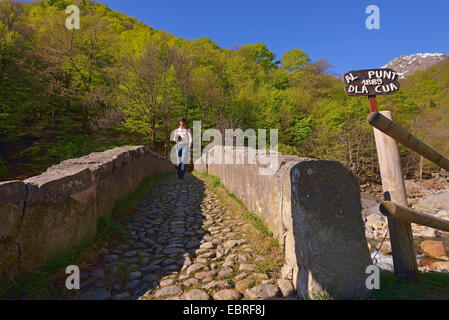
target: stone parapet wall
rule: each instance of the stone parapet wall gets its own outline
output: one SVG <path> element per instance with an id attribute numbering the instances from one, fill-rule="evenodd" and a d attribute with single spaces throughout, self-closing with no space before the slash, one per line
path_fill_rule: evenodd
<path id="1" fill-rule="evenodd" d="M 4 278 L 8 272 L 19 267 L 27 269 L 40 265 L 59 253 L 94 239 L 97 229 L 99 218 L 110 215 L 116 201 L 134 191 L 143 179 L 153 174 L 174 171 L 174 165 L 163 157 L 142 146 L 117 148 L 75 159 L 67 160 L 50 168 L 44 174 L 21 181 L 12 181 L 0 182 L 0 279 Z"/>
<path id="2" fill-rule="evenodd" d="M 262 175 L 260 170 L 274 164 L 263 164 L 259 161 L 249 163 L 248 154 L 254 154 L 254 149 L 223 147 L 216 146 L 195 162 L 195 170 L 219 177 L 223 185 L 246 205 L 248 210 L 258 215 L 284 248 L 286 264 L 283 269 L 283 273 L 291 276 L 299 296 L 312 297 L 326 293 L 339 298 L 365 297 L 368 293 L 365 286 L 366 268 L 371 262 L 369 251 L 366 240 L 361 212 L 360 192 L 357 180 L 345 165 L 339 162 L 318 160 L 284 155 L 280 153 L 270 152 L 271 156 L 276 156 L 278 165 L 271 175 Z M 225 164 L 225 153 L 231 151 L 234 164 Z M 242 164 L 237 164 L 236 150 L 241 150 L 244 156 Z"/>

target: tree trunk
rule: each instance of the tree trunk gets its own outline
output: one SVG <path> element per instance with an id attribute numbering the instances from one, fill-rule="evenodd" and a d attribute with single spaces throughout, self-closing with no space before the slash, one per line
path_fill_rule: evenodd
<path id="1" fill-rule="evenodd" d="M 420 156 L 419 169 L 419 176 L 421 182 L 423 178 L 423 170 L 424 160 L 423 156 Z"/>
<path id="2" fill-rule="evenodd" d="M 185 118 L 188 119 L 188 96 L 186 92 L 185 95 Z"/>
<path id="3" fill-rule="evenodd" d="M 156 122 L 154 116 L 151 121 L 151 128 L 152 134 L 151 132 L 152 138 L 152 147 L 154 151 L 155 148 L 155 142 L 156 136 L 155 132 L 156 128 L 155 129 L 156 125 Z"/>
<path id="4" fill-rule="evenodd" d="M 88 132 L 90 129 L 89 113 L 89 109 L 87 105 L 86 104 L 83 108 L 83 125 L 85 132 Z"/>

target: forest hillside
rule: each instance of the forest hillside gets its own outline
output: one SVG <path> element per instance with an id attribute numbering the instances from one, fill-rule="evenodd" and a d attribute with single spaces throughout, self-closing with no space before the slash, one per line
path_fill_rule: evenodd
<path id="1" fill-rule="evenodd" d="M 50 166 L 63 160 L 118 146 L 144 144 L 165 155 L 169 152 L 168 134 L 176 127 L 176 119 L 181 116 L 188 118 L 190 126 L 194 120 L 201 120 L 203 130 L 210 128 L 279 129 L 280 139 L 279 150 L 285 153 L 318 158 L 354 162 L 360 179 L 375 181 L 378 174 L 372 129 L 364 122 L 370 108 L 366 99 L 347 97 L 343 89 L 344 84 L 338 75 L 332 73 L 332 65 L 326 60 L 314 61 L 300 45 L 278 58 L 264 43 L 249 44 L 233 49 L 220 48 L 218 44 L 207 38 L 188 40 L 151 27 L 95 1 L 48 0 L 26 3 L 0 0 L 0 180 L 21 179 L 38 174 Z M 379 98 L 380 108 L 392 110 L 397 121 L 426 142 L 449 155 L 449 60 L 447 59 L 424 71 L 419 71 L 401 81 L 402 89 L 397 95 Z M 67 30 L 65 8 L 71 3 L 81 8 L 81 29 Z M 401 148 L 406 171 L 410 176 L 417 172 L 419 157 Z M 426 163 L 426 171 L 433 169 Z"/>

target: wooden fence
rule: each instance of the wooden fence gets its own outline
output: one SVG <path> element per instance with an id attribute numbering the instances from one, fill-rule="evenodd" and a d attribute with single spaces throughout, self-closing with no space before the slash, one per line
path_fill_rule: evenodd
<path id="1" fill-rule="evenodd" d="M 385 200 L 380 206 L 381 212 L 387 216 L 394 263 L 395 274 L 404 279 L 416 278 L 418 271 L 411 224 L 414 223 L 449 232 L 449 222 L 430 215 L 411 210 L 408 206 L 398 148 L 396 140 L 435 164 L 449 171 L 449 159 L 436 151 L 418 139 L 394 122 L 390 110 L 381 112 L 371 112 L 366 121 L 374 127 L 374 131 Z"/>

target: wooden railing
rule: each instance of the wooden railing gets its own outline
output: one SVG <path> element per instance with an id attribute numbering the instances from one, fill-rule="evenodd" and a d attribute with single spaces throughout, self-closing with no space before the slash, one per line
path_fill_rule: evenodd
<path id="1" fill-rule="evenodd" d="M 380 206 L 380 211 L 386 216 L 390 216 L 396 219 L 398 219 L 412 223 L 418 224 L 448 232 L 449 232 L 449 221 L 413 210 L 407 207 L 401 206 L 389 201 L 383 201 Z"/>
<path id="2" fill-rule="evenodd" d="M 373 112 L 368 116 L 367 121 L 373 126 L 387 135 L 391 137 L 397 141 L 413 150 L 435 164 L 448 171 L 449 171 L 449 159 L 433 149 L 411 134 L 394 122 L 378 112 Z"/>
<path id="3" fill-rule="evenodd" d="M 411 134 L 394 122 L 390 111 L 370 113 L 366 121 L 374 127 L 375 137 L 385 201 L 380 206 L 380 211 L 387 217 L 393 256 L 395 274 L 404 279 L 416 278 L 418 273 L 411 223 L 414 223 L 449 232 L 449 222 L 431 215 L 418 212 L 408 208 L 408 206 L 398 148 L 396 140 L 442 168 L 449 171 L 449 159 L 444 156 Z"/>

